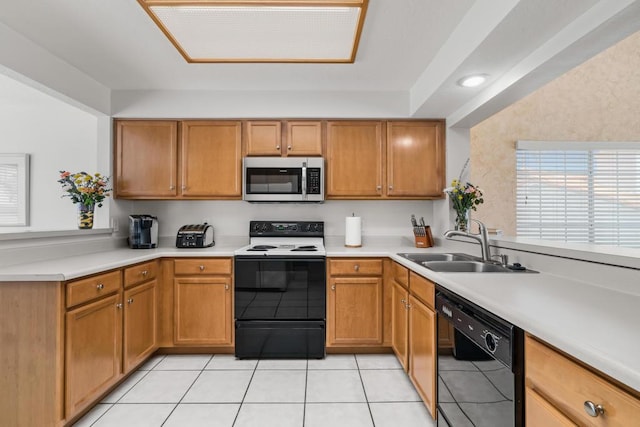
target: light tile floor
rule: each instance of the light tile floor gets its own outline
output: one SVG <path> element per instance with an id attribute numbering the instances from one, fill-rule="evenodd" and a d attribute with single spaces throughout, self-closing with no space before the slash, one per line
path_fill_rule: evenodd
<path id="1" fill-rule="evenodd" d="M 396 427 L 400 426 L 431 427 L 435 424 L 394 355 L 328 355 L 324 360 L 237 360 L 231 355 L 166 355 L 152 358 L 74 425 L 76 427 L 200 427 Z"/>

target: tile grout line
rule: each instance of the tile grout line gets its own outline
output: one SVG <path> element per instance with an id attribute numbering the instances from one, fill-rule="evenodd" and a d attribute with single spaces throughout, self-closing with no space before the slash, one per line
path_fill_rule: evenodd
<path id="1" fill-rule="evenodd" d="M 247 385 L 245 392 L 243 396 L 232 424 L 231 427 L 235 426 L 238 419 L 239 414 L 242 408 L 252 382 L 258 367 L 260 360 L 261 359 L 258 359 L 253 369 L 253 371 L 250 379 Z"/>
<path id="2" fill-rule="evenodd" d="M 355 354 L 354 353 L 354 358 L 358 369 L 358 373 L 365 398 L 365 399 L 372 424 L 373 427 L 375 427 L 375 420 L 374 420 L 366 390 L 360 369 L 359 363 L 357 358 Z"/>
<path id="3" fill-rule="evenodd" d="M 208 360 L 195 378 L 191 384 L 187 389 L 171 411 L 162 423 L 161 426 L 164 426 L 165 424 L 180 404 L 184 398 L 188 393 L 200 377 L 208 364 L 213 359 L 213 355 L 211 355 Z"/>
<path id="4" fill-rule="evenodd" d="M 309 359 L 306 360 L 305 382 L 304 394 L 303 405 L 303 412 L 302 425 L 301 427 L 305 426 L 306 411 L 307 403 L 307 392 L 308 386 L 309 364 Z"/>

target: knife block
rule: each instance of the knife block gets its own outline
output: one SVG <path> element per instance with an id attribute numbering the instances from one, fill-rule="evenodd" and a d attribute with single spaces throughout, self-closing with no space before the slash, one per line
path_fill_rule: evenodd
<path id="1" fill-rule="evenodd" d="M 419 248 L 426 248 L 431 247 L 434 245 L 431 231 L 430 226 L 415 226 L 413 230 L 415 241 L 415 246 Z"/>

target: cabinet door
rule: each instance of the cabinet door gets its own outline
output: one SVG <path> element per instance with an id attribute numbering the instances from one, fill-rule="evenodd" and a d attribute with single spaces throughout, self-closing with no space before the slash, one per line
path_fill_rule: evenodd
<path id="1" fill-rule="evenodd" d="M 286 156 L 322 156 L 322 129 L 321 122 L 317 121 L 289 121 L 286 125 Z"/>
<path id="2" fill-rule="evenodd" d="M 121 376 L 122 308 L 121 299 L 123 295 L 119 293 L 68 312 L 66 317 L 65 387 L 66 415 L 67 419 L 92 401 L 116 381 Z"/>
<path id="3" fill-rule="evenodd" d="M 232 330 L 231 326 L 233 321 L 231 287 L 231 279 L 227 277 L 187 277 L 174 279 L 174 344 L 215 345 L 232 344 Z"/>
<path id="4" fill-rule="evenodd" d="M 436 313 L 411 295 L 408 300 L 410 305 L 409 314 L 409 376 L 432 416 L 435 416 L 436 398 Z"/>
<path id="5" fill-rule="evenodd" d="M 177 121 L 116 121 L 115 161 L 115 197 L 159 198 L 176 196 L 177 168 Z"/>
<path id="6" fill-rule="evenodd" d="M 327 311 L 327 345 L 378 345 L 382 343 L 383 336 L 382 319 L 382 279 L 378 277 L 355 277 L 351 278 L 341 277 L 330 278 L 330 286 L 328 292 Z"/>
<path id="7" fill-rule="evenodd" d="M 533 390 L 526 386 L 525 391 L 525 397 L 526 401 L 525 406 L 526 410 L 525 419 L 527 427 L 575 427 L 576 425 L 548 402 L 541 396 Z"/>
<path id="8" fill-rule="evenodd" d="M 387 194 L 391 197 L 426 197 L 443 198 L 444 183 L 444 146 L 442 126 L 442 122 L 387 122 L 387 157 L 388 161 Z"/>
<path id="9" fill-rule="evenodd" d="M 282 151 L 281 148 L 281 122 L 277 121 L 251 121 L 247 122 L 246 145 L 246 152 L 248 156 L 280 156 Z"/>
<path id="10" fill-rule="evenodd" d="M 380 198 L 383 194 L 383 164 L 384 158 L 382 132 L 382 122 L 364 122 L 328 122 L 327 127 L 327 168 L 326 175 L 327 179 L 326 194 L 328 198 Z"/>
<path id="11" fill-rule="evenodd" d="M 124 296 L 124 372 L 127 372 L 139 364 L 157 349 L 156 336 L 157 302 L 156 295 L 157 281 L 153 280 L 125 291 Z"/>
<path id="12" fill-rule="evenodd" d="M 394 281 L 392 285 L 392 347 L 397 357 L 406 372 L 408 368 L 408 292 L 400 285 Z"/>
<path id="13" fill-rule="evenodd" d="M 241 122 L 233 121 L 182 121 L 181 156 L 181 195 L 187 197 L 202 197 L 241 198 Z"/>

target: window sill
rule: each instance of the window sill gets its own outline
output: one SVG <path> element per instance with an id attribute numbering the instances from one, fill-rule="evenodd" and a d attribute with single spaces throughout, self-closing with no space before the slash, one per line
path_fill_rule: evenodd
<path id="1" fill-rule="evenodd" d="M 97 228 L 99 229 L 79 230 L 81 229 L 71 230 L 51 230 L 11 232 L 4 233 L 0 232 L 0 241 L 8 241 L 17 240 L 50 238 L 65 237 L 90 236 L 109 235 L 113 233 L 113 228 Z"/>

